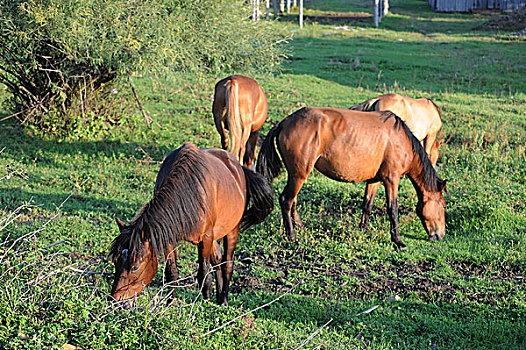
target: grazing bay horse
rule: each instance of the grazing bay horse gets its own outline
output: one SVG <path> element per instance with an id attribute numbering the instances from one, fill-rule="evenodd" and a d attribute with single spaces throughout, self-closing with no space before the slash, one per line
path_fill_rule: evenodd
<path id="1" fill-rule="evenodd" d="M 227 305 L 229 284 L 233 270 L 233 254 L 237 243 L 239 231 L 264 220 L 273 209 L 273 192 L 267 180 L 261 175 L 241 165 L 229 152 L 219 149 L 198 149 L 193 143 L 185 143 L 183 146 L 169 154 L 164 161 L 158 174 L 152 199 L 141 209 L 133 220 L 126 225 L 117 219 L 120 233 L 113 242 L 109 254 L 115 265 L 115 274 L 111 294 L 117 300 L 133 298 L 151 281 L 157 272 L 158 256 L 164 257 L 166 263 L 165 274 L 167 283 L 173 285 L 178 278 L 178 271 L 176 263 L 176 244 L 180 241 L 190 241 L 198 246 L 199 269 L 197 279 L 204 298 L 210 298 L 211 283 L 210 264 L 214 264 L 216 275 L 216 303 Z M 216 240 L 223 238 L 223 255 Z M 248 207 L 250 201 L 252 206 Z"/>
<path id="2" fill-rule="evenodd" d="M 259 130 L 266 120 L 268 109 L 266 96 L 262 88 L 251 78 L 239 75 L 232 75 L 220 81 L 216 84 L 213 104 L 213 113 L 215 125 L 220 135 L 221 139 L 222 148 L 227 149 L 229 144 L 225 134 L 225 129 L 229 130 L 230 150 L 239 161 L 246 166 L 251 167 L 255 159 L 256 151 L 256 146 L 259 135 Z"/>
<path id="3" fill-rule="evenodd" d="M 426 98 L 415 99 L 396 94 L 385 94 L 350 107 L 351 110 L 366 111 L 390 111 L 401 118 L 424 147 L 433 166 L 436 165 L 439 155 L 439 148 L 440 142 L 439 137 L 442 127 L 442 116 L 440 108 L 430 99 Z M 368 215 L 371 212 L 374 199 L 378 190 L 380 183 L 376 183 L 367 185 L 363 203 L 364 209 L 360 226 L 364 231 L 367 227 Z"/>
<path id="4" fill-rule="evenodd" d="M 296 209 L 297 196 L 307 177 L 314 168 L 333 180 L 345 182 L 354 182 L 367 181 L 367 187 L 379 182 L 385 185 L 387 196 L 387 205 L 391 226 L 391 239 L 401 250 L 406 248 L 399 235 L 397 195 L 400 178 L 407 173 L 418 195 L 417 213 L 422 222 L 430 240 L 441 240 L 445 234 L 445 201 L 442 193 L 447 183 L 439 178 L 423 147 L 402 120 L 391 112 L 362 112 L 343 109 L 327 108 L 310 108 L 306 107 L 295 112 L 271 129 L 264 141 L 259 156 L 256 170 L 271 180 L 280 173 L 283 161 L 288 173 L 287 183 L 279 199 L 286 233 L 290 239 L 295 239 L 295 235 L 293 225 L 301 227 L 301 221 Z M 363 215 L 369 217 L 372 203 L 363 206 L 364 211 Z M 282 158 L 282 162 L 276 150 L 276 145 Z"/>
<path id="5" fill-rule="evenodd" d="M 407 125 L 418 140 L 421 141 L 430 159 L 431 163 L 435 166 L 439 156 L 439 146 L 440 142 L 439 137 L 442 127 L 442 116 L 440 108 L 430 99 L 426 98 L 415 99 L 396 94 L 385 94 L 350 107 L 351 110 L 366 111 L 390 111 L 401 118 Z"/>

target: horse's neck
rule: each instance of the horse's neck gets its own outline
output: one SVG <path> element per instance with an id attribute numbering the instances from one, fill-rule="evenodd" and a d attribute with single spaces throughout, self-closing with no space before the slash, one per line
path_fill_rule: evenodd
<path id="1" fill-rule="evenodd" d="M 423 198 L 424 194 L 428 192 L 425 185 L 424 180 L 423 165 L 418 159 L 416 154 L 412 163 L 410 169 L 407 174 L 411 181 L 417 193 L 418 198 L 421 199 Z"/>

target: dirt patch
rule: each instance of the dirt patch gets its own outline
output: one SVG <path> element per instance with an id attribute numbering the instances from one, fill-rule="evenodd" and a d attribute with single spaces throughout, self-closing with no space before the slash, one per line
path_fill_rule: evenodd
<path id="1" fill-rule="evenodd" d="M 359 281 L 356 285 L 356 296 L 360 298 L 366 298 L 375 294 L 380 298 L 385 299 L 394 295 L 400 295 L 415 294 L 420 298 L 426 301 L 437 298 L 437 294 L 446 299 L 452 297 L 455 293 L 455 288 L 447 281 L 435 281 L 429 278 L 428 272 L 432 272 L 435 268 L 428 262 L 424 261 L 416 264 L 395 263 L 392 265 L 376 265 L 356 270 L 351 276 L 357 277 Z"/>
<path id="2" fill-rule="evenodd" d="M 492 303 L 507 297 L 506 293 L 494 288 L 472 290 L 465 290 L 463 281 L 468 281 L 472 279 L 481 279 L 487 282 L 499 282 L 506 281 L 513 282 L 517 288 L 522 288 L 526 282 L 524 274 L 521 268 L 500 269 L 492 272 L 490 267 L 475 264 L 471 262 L 455 261 L 450 263 L 453 273 L 451 277 L 445 277 L 435 273 L 437 267 L 434 263 L 427 261 L 410 262 L 404 261 L 389 261 L 372 265 L 362 265 L 359 261 L 337 264 L 329 266 L 323 263 L 323 259 L 310 257 L 307 252 L 300 249 L 285 251 L 272 252 L 271 256 L 262 251 L 257 252 L 256 256 L 245 258 L 245 263 L 235 264 L 239 276 L 235 281 L 233 289 L 236 293 L 248 289 L 284 290 L 289 287 L 291 282 L 289 275 L 297 275 L 293 270 L 308 270 L 311 276 L 324 276 L 325 278 L 316 278 L 317 295 L 323 297 L 319 291 L 327 290 L 327 297 L 334 298 L 334 289 L 346 288 L 345 296 L 360 299 L 378 298 L 385 299 L 399 294 L 403 298 L 412 295 L 426 302 L 445 301 L 455 299 L 460 295 L 470 300 L 485 303 Z M 272 278 L 259 278 L 249 266 L 253 263 L 260 267 L 271 272 L 276 276 Z"/>
<path id="3" fill-rule="evenodd" d="M 512 31 L 517 32 L 518 35 L 525 36 L 526 34 L 526 8 L 520 9 L 511 13 L 507 13 L 499 17 L 493 19 L 474 29 L 483 30 L 489 30 Z"/>

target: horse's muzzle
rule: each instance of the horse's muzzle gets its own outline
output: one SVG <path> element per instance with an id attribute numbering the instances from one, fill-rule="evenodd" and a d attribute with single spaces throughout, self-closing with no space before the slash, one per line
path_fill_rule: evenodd
<path id="1" fill-rule="evenodd" d="M 434 234 L 429 235 L 428 240 L 431 241 L 438 241 L 442 240 L 445 236 L 445 234 L 440 234 L 437 232 L 432 233 Z"/>

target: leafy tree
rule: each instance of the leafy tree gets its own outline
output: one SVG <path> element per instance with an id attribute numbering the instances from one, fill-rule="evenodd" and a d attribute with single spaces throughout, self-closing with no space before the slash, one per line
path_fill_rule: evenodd
<path id="1" fill-rule="evenodd" d="M 84 127 L 86 123 L 97 122 L 107 126 L 118 121 L 119 113 L 114 111 L 119 98 L 112 94 L 114 83 L 128 77 L 134 72 L 147 72 L 168 73 L 181 70 L 203 72 L 217 71 L 223 69 L 249 69 L 272 70 L 276 68 L 280 57 L 278 38 L 265 23 L 255 23 L 248 20 L 249 9 L 243 0 L 154 0 L 148 1 L 126 0 L 5 0 L 0 3 L 0 80 L 11 94 L 10 104 L 20 120 L 54 133 Z"/>

